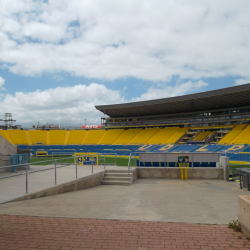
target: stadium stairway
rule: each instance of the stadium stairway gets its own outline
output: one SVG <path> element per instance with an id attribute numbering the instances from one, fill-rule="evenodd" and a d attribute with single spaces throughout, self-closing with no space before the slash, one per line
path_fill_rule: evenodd
<path id="1" fill-rule="evenodd" d="M 132 184 L 132 176 L 131 172 L 129 175 L 127 170 L 106 170 L 105 173 L 104 177 L 101 183 L 103 185 L 124 185 L 128 186 Z"/>

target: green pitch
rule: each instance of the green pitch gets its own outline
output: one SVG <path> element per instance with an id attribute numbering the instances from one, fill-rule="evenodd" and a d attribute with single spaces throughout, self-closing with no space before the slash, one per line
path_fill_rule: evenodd
<path id="1" fill-rule="evenodd" d="M 115 157 L 106 156 L 105 159 L 105 164 L 115 164 L 115 162 L 117 166 L 126 166 L 127 168 L 129 159 L 128 157 L 116 157 L 116 160 Z M 41 156 L 38 158 L 31 158 L 30 161 L 33 165 L 48 165 L 52 164 L 52 157 L 50 156 Z M 55 156 L 57 157 L 53 157 L 53 161 L 56 160 L 57 164 L 64 163 L 70 163 L 74 164 L 74 158 L 71 157 L 73 156 Z M 136 159 L 133 158 L 132 157 L 130 166 L 136 166 Z M 99 156 L 99 164 L 104 164 L 104 160 L 103 156 Z"/>

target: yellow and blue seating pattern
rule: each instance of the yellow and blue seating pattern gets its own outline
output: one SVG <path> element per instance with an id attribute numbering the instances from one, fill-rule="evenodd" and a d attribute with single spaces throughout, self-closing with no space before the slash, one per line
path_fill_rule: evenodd
<path id="1" fill-rule="evenodd" d="M 250 162 L 250 134 L 250 125 L 242 124 L 234 127 L 225 137 L 220 140 L 218 144 L 205 145 L 197 144 L 177 144 L 176 142 L 185 135 L 190 128 L 187 127 L 183 128 L 174 127 L 141 129 L 141 128 L 132 129 L 94 130 L 84 131 L 86 130 L 73 130 L 69 131 L 63 130 L 53 130 L 49 131 L 37 130 L 0 130 L 0 135 L 13 144 L 18 145 L 22 148 L 28 148 L 35 154 L 40 151 L 50 155 L 53 153 L 86 152 L 91 152 L 114 153 L 127 156 L 131 153 L 148 152 L 177 152 L 181 153 L 194 152 L 220 152 L 236 159 L 244 159 Z M 202 141 L 213 133 L 208 127 L 208 131 L 200 132 L 193 141 Z M 243 155 L 236 156 L 235 153 L 239 153 Z"/>

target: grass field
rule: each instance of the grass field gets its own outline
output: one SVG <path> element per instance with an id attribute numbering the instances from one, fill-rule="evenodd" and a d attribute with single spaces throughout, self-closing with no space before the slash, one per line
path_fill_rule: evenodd
<path id="1" fill-rule="evenodd" d="M 105 159 L 105 164 L 115 164 L 115 160 L 117 166 L 128 166 L 129 157 L 122 157 L 120 156 L 115 159 L 115 157 L 106 156 Z M 48 156 L 42 156 L 38 158 L 31 158 L 31 163 L 35 165 L 48 165 L 52 164 L 52 157 Z M 74 164 L 74 158 L 71 157 L 73 156 L 67 156 L 55 157 L 54 155 L 53 160 L 55 160 L 56 159 L 58 164 L 63 163 L 70 163 Z M 250 168 L 250 165 L 244 165 L 234 164 L 230 164 L 229 169 L 229 175 L 232 175 L 232 169 L 243 168 Z M 133 158 L 132 157 L 130 166 L 136 166 L 136 160 L 138 160 Z M 99 156 L 99 164 L 104 164 L 104 160 L 102 156 Z"/>
<path id="2" fill-rule="evenodd" d="M 115 160 L 115 157 L 110 157 L 106 156 L 105 159 L 105 164 L 114 164 L 116 160 L 116 165 L 119 166 L 128 166 L 129 157 L 117 157 Z M 35 165 L 48 165 L 52 164 L 52 157 L 48 156 L 43 157 L 41 156 L 38 158 L 31 158 L 31 163 Z M 71 157 L 73 156 L 62 156 L 60 157 L 56 156 L 58 157 L 53 157 L 53 161 L 56 160 L 58 164 L 63 163 L 70 163 L 74 164 L 74 158 Z M 101 158 L 99 155 L 99 164 L 104 164 L 104 160 L 102 156 Z M 136 162 L 136 161 L 133 157 L 131 161 L 131 166 L 135 166 Z M 44 162 L 41 162 L 42 161 Z"/>
<path id="3" fill-rule="evenodd" d="M 229 175 L 232 175 L 232 169 L 243 168 L 250 168 L 250 165 L 241 164 L 243 165 L 235 164 L 230 164 L 229 167 Z"/>

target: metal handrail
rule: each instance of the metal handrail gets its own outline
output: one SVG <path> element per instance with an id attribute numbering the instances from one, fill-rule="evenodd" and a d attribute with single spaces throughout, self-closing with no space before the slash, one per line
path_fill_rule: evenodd
<path id="1" fill-rule="evenodd" d="M 75 161 L 72 163 L 61 163 L 57 161 L 72 159 L 75 159 L 79 157 L 80 156 L 73 156 L 75 157 L 70 157 L 52 160 L 43 161 L 32 163 L 27 163 L 15 165 L 6 166 L 0 167 L 3 168 L 9 167 L 7 168 L 15 167 L 19 167 L 23 166 L 27 167 L 25 169 L 26 171 L 27 172 L 18 174 L 5 176 L 4 177 L 0 177 L 0 180 L 3 179 L 11 178 L 23 175 L 26 175 L 26 195 L 28 192 L 28 175 L 31 174 L 44 171 L 51 170 L 55 169 L 55 186 L 57 183 L 57 175 L 56 171 L 58 168 L 67 167 L 67 166 L 75 164 L 76 168 L 76 179 L 77 177 L 77 161 Z M 28 166 L 33 165 L 40 163 L 44 163 L 45 162 L 51 162 L 51 164 L 54 164 L 54 167 L 49 167 L 49 168 L 32 171 L 28 171 Z M 85 163 L 92 163 L 92 175 L 93 173 L 93 159 L 91 160 L 85 161 Z M 100 159 L 104 159 L 104 171 L 105 169 L 105 153 L 103 158 Z M 90 154 L 88 156 L 94 156 L 97 154 Z"/>

